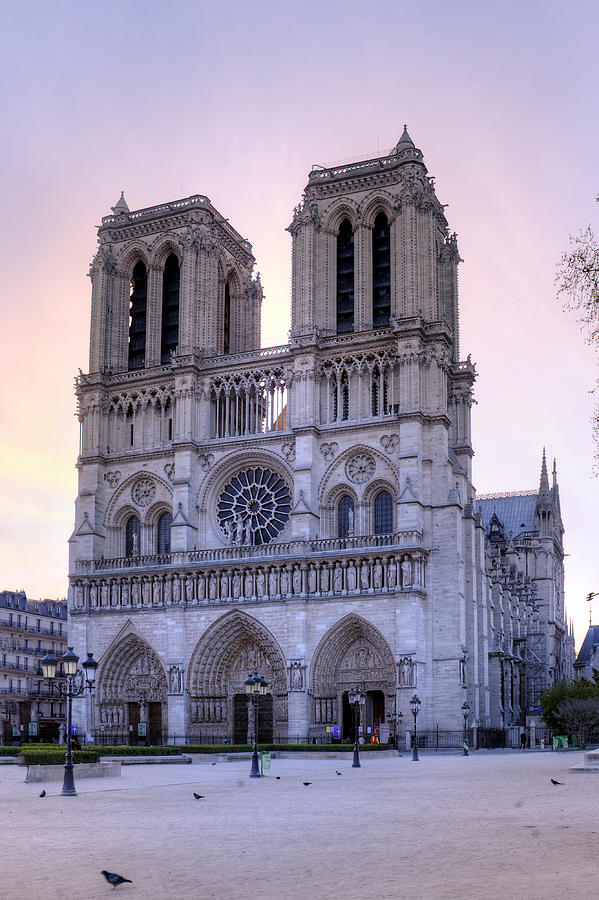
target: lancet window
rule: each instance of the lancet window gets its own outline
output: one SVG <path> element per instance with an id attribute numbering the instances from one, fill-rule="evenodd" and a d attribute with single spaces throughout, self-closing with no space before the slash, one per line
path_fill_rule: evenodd
<path id="1" fill-rule="evenodd" d="M 345 218 L 341 223 L 337 237 L 337 333 L 348 333 L 354 331 L 354 234 L 350 221 Z"/>
<path id="2" fill-rule="evenodd" d="M 139 261 L 133 269 L 131 280 L 129 322 L 128 370 L 133 370 L 145 367 L 146 324 L 147 304 L 147 270 L 143 262 Z"/>
<path id="3" fill-rule="evenodd" d="M 175 254 L 171 254 L 166 260 L 163 277 L 162 316 L 161 355 L 161 363 L 169 362 L 172 354 L 177 347 L 179 335 L 179 306 L 180 284 L 180 273 L 179 262 Z"/>
<path id="4" fill-rule="evenodd" d="M 350 496 L 346 495 L 341 498 L 338 507 L 338 538 L 347 538 L 354 535 L 354 501 Z"/>
<path id="5" fill-rule="evenodd" d="M 374 508 L 374 534 L 388 534 L 393 532 L 393 501 L 389 491 L 382 491 L 375 497 Z"/>
<path id="6" fill-rule="evenodd" d="M 157 527 L 157 553 L 161 555 L 166 554 L 170 554 L 171 550 L 171 535 L 172 515 L 167 512 L 162 514 L 158 520 Z"/>
<path id="7" fill-rule="evenodd" d="M 372 236 L 372 264 L 373 286 L 373 327 L 377 328 L 389 324 L 390 320 L 390 228 L 388 220 L 385 214 L 381 212 L 376 216 Z"/>
<path id="8" fill-rule="evenodd" d="M 392 406 L 389 401 L 389 382 L 388 375 L 384 368 L 377 365 L 372 369 L 371 376 L 371 416 L 376 417 L 387 415 L 392 412 Z"/>
<path id="9" fill-rule="evenodd" d="M 225 355 L 230 353 L 230 325 L 231 317 L 230 286 L 228 281 L 225 285 L 224 294 L 223 330 L 223 352 Z"/>

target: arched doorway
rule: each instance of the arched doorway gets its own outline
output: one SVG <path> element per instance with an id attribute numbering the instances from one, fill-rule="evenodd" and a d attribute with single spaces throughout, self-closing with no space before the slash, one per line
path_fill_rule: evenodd
<path id="1" fill-rule="evenodd" d="M 286 741 L 287 737 L 287 687 L 285 658 L 273 635 L 260 622 L 244 613 L 234 611 L 217 620 L 201 638 L 192 655 L 189 667 L 189 686 L 188 733 L 196 740 L 231 740 L 235 743 L 249 743 L 253 740 L 254 728 L 253 712 L 245 691 L 245 680 L 252 672 L 259 672 L 269 683 L 268 693 L 259 700 L 258 735 L 260 742 Z"/>
<path id="2" fill-rule="evenodd" d="M 145 742 L 152 744 L 163 743 L 167 729 L 167 686 L 166 673 L 158 656 L 152 648 L 137 635 L 131 634 L 121 640 L 100 663 L 97 685 L 97 699 L 99 715 L 100 741 L 131 743 Z"/>
<path id="3" fill-rule="evenodd" d="M 356 685 L 366 692 L 366 700 L 361 717 L 362 733 L 367 741 L 388 718 L 387 708 L 392 706 L 395 691 L 394 658 L 390 646 L 377 628 L 360 616 L 351 613 L 334 625 L 323 637 L 316 650 L 311 667 L 311 684 L 313 715 L 310 731 L 311 735 L 324 737 L 327 727 L 340 726 L 342 740 L 354 741 L 353 713 L 347 697 L 348 691 Z"/>

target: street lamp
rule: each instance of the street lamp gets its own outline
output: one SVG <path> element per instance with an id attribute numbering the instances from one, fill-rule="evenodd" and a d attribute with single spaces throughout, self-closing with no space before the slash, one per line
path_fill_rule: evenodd
<path id="1" fill-rule="evenodd" d="M 464 720 L 463 733 L 463 755 L 468 757 L 469 753 L 468 751 L 467 734 L 467 725 L 470 706 L 465 700 L 462 707 L 462 712 Z"/>
<path id="2" fill-rule="evenodd" d="M 266 694 L 268 683 L 264 678 L 256 673 L 245 679 L 245 685 L 246 693 L 253 706 L 254 712 L 254 737 L 250 777 L 261 777 L 259 772 L 257 743 L 258 741 L 258 705 L 260 697 Z"/>
<path id="3" fill-rule="evenodd" d="M 402 723 L 403 718 L 403 714 L 400 710 L 399 712 L 394 712 L 390 714 L 390 719 L 394 727 L 394 731 L 395 743 L 397 751 L 397 755 L 401 757 L 401 753 L 399 745 L 399 729 Z"/>
<path id="4" fill-rule="evenodd" d="M 354 687 L 348 693 L 348 699 L 353 711 L 354 737 L 355 737 L 354 744 L 353 758 L 352 767 L 361 767 L 359 756 L 358 743 L 358 731 L 360 720 L 360 712 L 365 703 L 366 695 L 361 689 Z"/>
<path id="5" fill-rule="evenodd" d="M 417 717 L 421 703 L 420 699 L 415 693 L 410 701 L 414 722 L 413 748 L 412 759 L 414 761 L 419 761 L 417 735 Z"/>
<path id="6" fill-rule="evenodd" d="M 66 684 L 54 683 L 58 660 L 52 651 L 48 653 L 40 660 L 44 679 L 48 679 L 52 692 L 55 687 L 59 695 L 67 697 L 67 723 L 66 750 L 62 796 L 76 796 L 73 767 L 71 734 L 72 726 L 72 699 L 81 695 L 87 690 L 91 691 L 94 685 L 98 663 L 94 660 L 92 652 L 87 653 L 87 658 L 82 664 L 82 669 L 78 669 L 79 657 L 73 652 L 73 648 L 69 647 L 66 653 L 61 657 L 66 677 Z"/>

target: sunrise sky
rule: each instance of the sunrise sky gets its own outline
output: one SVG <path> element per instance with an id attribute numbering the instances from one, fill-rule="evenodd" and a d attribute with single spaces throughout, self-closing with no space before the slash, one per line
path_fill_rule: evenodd
<path id="1" fill-rule="evenodd" d="M 599 590 L 596 517 L 599 504 L 599 480 L 594 477 L 591 427 L 598 356 L 585 343 L 573 313 L 564 312 L 554 293 L 555 265 L 571 234 L 590 223 L 599 231 L 598 119 L 597 110 L 599 6 L 594 2 L 414 2 L 253 2 L 67 2 L 3 4 L 0 34 L 0 85 L 4 125 L 0 151 L 0 174 L 3 204 L 0 304 L 2 423 L 0 438 L 0 589 L 24 588 L 30 597 L 66 595 L 67 539 L 73 527 L 77 441 L 73 379 L 79 367 L 86 371 L 91 286 L 86 275 L 96 244 L 95 227 L 123 191 L 132 210 L 202 192 L 253 245 L 266 294 L 263 315 L 263 345 L 285 343 L 289 325 L 290 237 L 285 231 L 313 164 L 381 154 L 398 141 L 404 122 L 423 155 L 460 246 L 461 356 L 471 353 L 479 373 L 473 424 L 474 480 L 479 492 L 537 488 L 543 445 L 551 462 L 556 456 L 566 534 L 566 601 L 579 645 L 588 624 L 587 592 Z M 599 623 L 599 597 L 593 619 Z"/>

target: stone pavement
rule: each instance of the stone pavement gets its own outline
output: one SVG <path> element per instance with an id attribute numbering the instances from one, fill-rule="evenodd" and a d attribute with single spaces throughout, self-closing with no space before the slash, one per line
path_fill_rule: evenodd
<path id="1" fill-rule="evenodd" d="M 39 799 L 40 784 L 23 784 L 24 770 L 9 765 L 0 769 L 0 813 L 5 824 L 5 840 L 0 865 L 0 894 L 3 900 L 76 898 L 86 900 L 109 896 L 110 887 L 99 874 L 101 868 L 119 872 L 134 881 L 117 889 L 122 897 L 239 900 L 290 900 L 380 898 L 518 898 L 550 900 L 575 894 L 579 900 L 596 896 L 599 779 L 572 776 L 568 768 L 582 759 L 582 753 L 490 752 L 461 755 L 424 753 L 416 764 L 407 753 L 400 758 L 363 758 L 361 769 L 352 769 L 350 763 L 323 759 L 275 759 L 264 779 L 249 779 L 249 761 L 200 765 L 126 766 L 120 778 L 81 779 L 76 799 L 60 797 L 61 784 L 46 783 L 47 797 Z M 206 796 L 196 802 L 193 790 Z M 565 784 L 552 786 L 551 777 Z"/>

